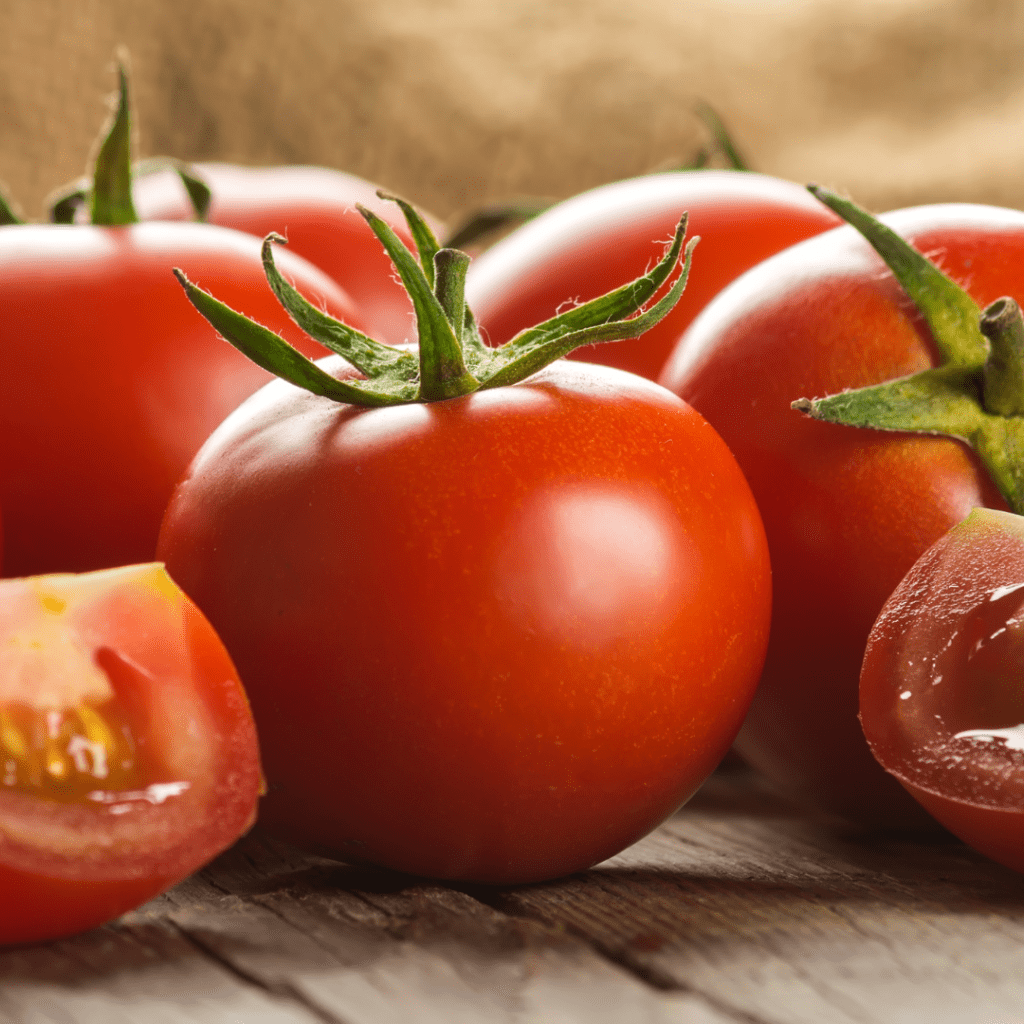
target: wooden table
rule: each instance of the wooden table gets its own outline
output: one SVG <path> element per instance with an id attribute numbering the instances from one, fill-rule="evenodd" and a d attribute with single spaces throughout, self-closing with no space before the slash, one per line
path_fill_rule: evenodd
<path id="1" fill-rule="evenodd" d="M 645 840 L 596 869 L 552 883 L 508 888 L 449 886 L 304 855 L 254 832 L 202 872 L 118 922 L 71 940 L 0 952 L 0 1020 L 5 1024 L 180 1024 L 407 1024 L 542 1022 L 546 1024 L 769 1024 L 1021 1024 L 1024 1020 L 1024 879 L 942 836 L 926 840 L 858 832 L 807 814 L 770 794 L 745 772 L 714 776 L 689 806 Z"/>

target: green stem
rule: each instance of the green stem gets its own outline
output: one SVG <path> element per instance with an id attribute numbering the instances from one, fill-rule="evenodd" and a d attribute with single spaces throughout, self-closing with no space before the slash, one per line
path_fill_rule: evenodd
<path id="1" fill-rule="evenodd" d="M 91 199 L 91 223 L 95 225 L 112 226 L 134 223 L 138 221 L 131 194 L 132 173 L 131 160 L 131 124 L 127 73 L 123 62 L 119 62 L 118 70 L 119 80 L 118 104 L 97 155 Z"/>
<path id="2" fill-rule="evenodd" d="M 715 146 L 724 156 L 728 162 L 730 169 L 740 171 L 749 171 L 749 166 L 741 156 L 734 143 L 721 118 L 711 105 L 700 99 L 695 106 L 695 112 L 705 125 L 711 134 Z M 694 170 L 707 165 L 710 158 L 710 152 L 702 150 L 700 155 L 704 156 L 703 163 L 695 163 Z"/>
<path id="3" fill-rule="evenodd" d="M 1024 322 L 1019 305 L 1013 298 L 1005 297 L 997 300 L 985 309 L 979 321 L 980 330 L 989 341 L 990 349 L 983 368 L 983 405 L 987 412 L 1004 416 L 1024 416 Z"/>
<path id="4" fill-rule="evenodd" d="M 440 303 L 457 338 L 461 343 L 465 317 L 465 280 L 470 261 L 468 255 L 456 249 L 444 248 L 437 251 L 434 256 L 435 279 L 434 286 L 435 295 Z"/>
<path id="5" fill-rule="evenodd" d="M 422 400 L 433 401 L 471 393 L 479 388 L 479 382 L 466 368 L 461 340 L 466 308 L 464 293 L 465 279 L 470 260 L 466 254 L 454 249 L 439 249 L 434 256 L 435 294 L 451 327 L 451 332 L 431 331 L 427 332 L 428 344 L 424 345 L 422 335 L 420 342 L 420 393 Z"/>

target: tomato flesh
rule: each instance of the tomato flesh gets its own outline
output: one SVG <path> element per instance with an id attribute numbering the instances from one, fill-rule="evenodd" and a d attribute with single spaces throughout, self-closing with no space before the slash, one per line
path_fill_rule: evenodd
<path id="1" fill-rule="evenodd" d="M 1024 872 L 1024 696 L 1020 683 L 1024 673 L 1024 520 L 1008 513 L 979 508 L 925 552 L 889 598 L 870 634 L 860 678 L 861 722 L 875 758 L 936 818 L 971 845 L 1009 867 Z"/>
<path id="2" fill-rule="evenodd" d="M 506 883 L 548 878 L 589 867 L 644 835 L 687 799 L 724 755 L 745 712 L 763 657 L 770 600 L 769 566 L 757 510 L 730 453 L 698 414 L 656 385 L 608 368 L 560 361 L 521 383 L 427 405 L 357 411 L 274 382 L 234 413 L 205 445 L 167 508 L 159 549 L 173 575 L 211 618 L 243 673 L 260 730 L 269 787 L 260 822 L 284 837 L 339 855 L 429 876 Z M 343 375 L 340 361 L 320 363 Z"/>
<path id="3" fill-rule="evenodd" d="M 16 943 L 56 937 L 98 925 L 164 890 L 220 852 L 252 823 L 261 782 L 254 724 L 234 667 L 212 628 L 157 564 L 89 573 L 0 581 L 0 625 L 4 631 L 0 661 L 0 905 L 0 943 Z"/>

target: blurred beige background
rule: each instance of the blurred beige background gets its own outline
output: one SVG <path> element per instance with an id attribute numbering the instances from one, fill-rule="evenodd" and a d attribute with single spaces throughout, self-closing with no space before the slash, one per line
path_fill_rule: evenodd
<path id="1" fill-rule="evenodd" d="M 503 4 L 468 0 L 0 0 L 0 178 L 34 219 L 47 192 L 82 172 L 114 84 L 112 53 L 122 43 L 131 51 L 139 157 L 160 154 L 251 163 L 318 163 L 357 173 L 400 192 L 441 216 L 514 193 L 559 196 L 688 158 L 706 136 L 691 107 L 700 95 L 720 112 L 752 167 L 770 174 L 840 187 L 875 210 L 925 201 L 966 200 L 1024 206 L 1024 0 L 508 0 Z"/>

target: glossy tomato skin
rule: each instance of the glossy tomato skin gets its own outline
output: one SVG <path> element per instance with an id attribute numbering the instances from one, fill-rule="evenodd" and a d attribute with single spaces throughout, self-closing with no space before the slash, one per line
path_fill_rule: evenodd
<path id="1" fill-rule="evenodd" d="M 361 203 L 386 221 L 412 251 L 416 249 L 398 205 L 377 197 L 378 186 L 356 176 L 322 167 L 308 166 L 253 167 L 211 162 L 192 165 L 196 173 L 210 186 L 212 197 L 206 221 L 264 237 L 272 231 L 287 237 L 290 249 L 318 266 L 345 289 L 363 313 L 366 333 L 385 343 L 398 344 L 415 341 L 415 319 L 412 307 L 387 255 L 355 207 Z M 141 219 L 190 219 L 193 215 L 179 178 L 171 171 L 137 177 L 132 190 L 137 211 Z M 437 235 L 444 234 L 441 223 L 425 215 Z"/>
<path id="2" fill-rule="evenodd" d="M 467 299 L 491 344 L 498 345 L 571 304 L 595 298 L 646 272 L 663 255 L 664 241 L 671 238 L 681 211 L 689 212 L 688 233 L 701 236 L 685 292 L 671 313 L 642 338 L 584 346 L 569 357 L 619 367 L 656 381 L 680 334 L 711 298 L 742 272 L 784 248 L 842 223 L 839 218 L 796 184 L 756 173 L 726 171 L 686 171 L 648 175 L 602 186 L 561 202 L 495 244 L 473 261 L 467 276 Z"/>
<path id="3" fill-rule="evenodd" d="M 869 636 L 860 679 L 860 713 L 865 735 L 875 757 L 931 814 L 970 845 L 1008 867 L 1024 872 L 1024 699 L 1020 684 L 1024 662 L 1024 518 L 1004 512 L 978 508 L 924 553 L 887 601 Z"/>
<path id="4" fill-rule="evenodd" d="M 173 575 L 211 618 L 243 673 L 260 730 L 269 788 L 260 821 L 286 838 L 342 856 L 428 876 L 508 884 L 554 877 L 600 862 L 648 832 L 687 799 L 723 756 L 746 710 L 763 656 L 769 610 L 769 569 L 760 521 L 745 481 L 719 438 L 695 412 L 654 384 L 611 369 L 560 361 L 520 384 L 426 405 L 362 411 L 330 403 L 275 381 L 232 415 L 203 448 L 176 492 L 162 527 L 159 549 Z"/>
<path id="5" fill-rule="evenodd" d="M 0 377 L 0 495 L 6 539 L 3 571 L 10 576 L 94 569 L 151 560 L 164 507 L 176 482 L 208 434 L 238 404 L 271 378 L 224 341 L 195 311 L 171 272 L 175 266 L 230 305 L 256 318 L 314 357 L 325 353 L 290 321 L 263 279 L 259 240 L 239 232 L 198 224 L 153 223 L 114 228 L 48 225 L 11 226 L 0 229 L 0 292 L 3 296 L 2 339 L 5 366 Z M 306 261 L 283 250 L 278 256 L 283 273 L 311 299 L 356 327 L 362 325 L 353 302 L 333 281 Z"/>
<path id="6" fill-rule="evenodd" d="M 148 564 L 79 575 L 60 575 L 0 581 L 0 628 L 3 632 L 0 681 L 0 752 L 4 764 L 0 789 L 0 944 L 26 943 L 75 934 L 113 919 L 171 886 L 221 852 L 252 824 L 262 783 L 254 722 L 235 669 L 212 627 L 158 565 Z M 38 772 L 38 760 L 55 752 L 70 774 L 56 781 Z M 57 736 L 56 747 L 45 747 L 47 734 Z M 13 727 L 27 743 L 19 745 Z"/>
<path id="7" fill-rule="evenodd" d="M 725 439 L 748 477 L 762 514 L 772 556 L 774 603 L 771 639 L 761 686 L 736 745 L 744 757 L 787 790 L 823 807 L 866 822 L 902 826 L 921 820 L 917 807 L 871 757 L 857 721 L 857 682 L 867 636 L 883 603 L 920 554 L 976 506 L 1007 507 L 973 453 L 957 440 L 870 431 L 812 421 L 789 408 L 794 399 L 820 396 L 913 373 L 936 363 L 937 353 L 923 320 L 882 262 L 854 230 L 845 227 L 803 243 L 753 269 L 711 303 L 683 337 L 661 381 L 703 413 Z M 1002 295 L 1024 293 L 1024 214 L 990 207 L 949 205 L 908 209 L 881 217 L 968 289 L 982 308 Z"/>

